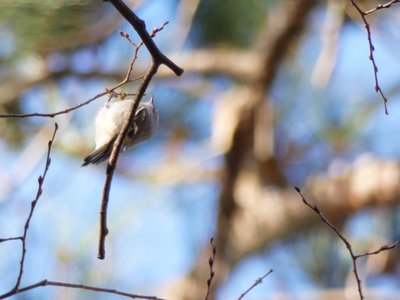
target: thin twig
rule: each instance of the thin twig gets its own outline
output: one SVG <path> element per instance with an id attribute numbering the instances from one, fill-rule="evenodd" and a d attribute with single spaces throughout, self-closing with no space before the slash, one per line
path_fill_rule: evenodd
<path id="1" fill-rule="evenodd" d="M 17 114 L 0 114 L 0 118 L 17 118 L 38 117 L 48 117 L 52 118 L 58 115 L 65 114 L 77 109 L 90 103 L 98 98 L 99 98 L 105 95 L 124 84 L 122 81 L 121 83 L 120 83 L 114 87 L 96 95 L 89 99 L 75 106 L 68 108 L 64 110 L 53 113 L 39 113 Z"/>
<path id="2" fill-rule="evenodd" d="M 380 4 L 374 8 L 370 10 L 364 12 L 365 16 L 366 15 L 370 14 L 376 11 L 381 9 L 385 9 L 391 7 L 391 5 L 396 3 L 400 3 L 400 0 L 392 0 L 384 4 Z"/>
<path id="3" fill-rule="evenodd" d="M 111 3 L 120 13 L 133 27 L 138 34 L 153 58 L 160 64 L 163 64 L 170 68 L 178 77 L 183 74 L 184 70 L 182 69 L 173 62 L 160 51 L 147 31 L 146 28 L 145 22 L 138 17 L 136 15 L 122 0 L 104 0 Z"/>
<path id="4" fill-rule="evenodd" d="M 306 199 L 303 195 L 301 191 L 298 187 L 295 187 L 295 189 L 299 194 L 301 197 L 304 204 L 310 208 L 316 213 L 318 214 L 322 222 L 328 225 L 328 227 L 336 233 L 336 234 L 342 241 L 345 245 L 352 259 L 353 267 L 353 272 L 355 276 L 357 282 L 358 290 L 359 295 L 361 300 L 364 299 L 362 288 L 361 280 L 359 275 L 358 270 L 356 263 L 356 259 L 351 245 L 347 240 L 339 231 L 334 225 L 329 222 L 316 205 L 311 205 Z"/>
<path id="5" fill-rule="evenodd" d="M 23 238 L 21 235 L 20 237 L 16 237 L 4 238 L 0 238 L 0 243 L 3 242 L 11 241 L 16 240 L 21 240 L 22 242 Z"/>
<path id="6" fill-rule="evenodd" d="M 84 106 L 103 96 L 111 94 L 113 92 L 118 88 L 126 84 L 143 78 L 143 76 L 139 76 L 131 79 L 131 75 L 135 61 L 136 61 L 138 52 L 140 48 L 143 44 L 143 41 L 137 46 L 131 41 L 128 34 L 124 32 L 120 31 L 120 35 L 128 40 L 131 44 L 135 46 L 135 50 L 133 58 L 130 63 L 128 70 L 125 77 L 122 81 L 111 88 L 106 89 L 106 91 L 98 94 L 87 100 L 75 106 L 57 112 L 51 113 L 39 113 L 17 114 L 0 114 L 0 118 L 16 118 L 39 117 L 48 117 L 52 118 L 58 115 L 65 114 Z M 158 28 L 154 28 L 149 38 L 154 38 L 158 32 L 162 30 L 169 22 L 165 22 Z"/>
<path id="7" fill-rule="evenodd" d="M 207 281 L 207 291 L 204 300 L 208 300 L 211 290 L 212 281 L 214 277 L 215 273 L 213 269 L 214 264 L 216 255 L 216 247 L 214 242 L 214 238 L 213 237 L 210 239 L 211 253 L 208 263 L 209 265 L 210 272 L 209 277 Z"/>
<path id="8" fill-rule="evenodd" d="M 303 203 L 311 209 L 318 214 L 322 222 L 328 225 L 328 227 L 336 233 L 336 234 L 342 241 L 345 245 L 352 259 L 353 271 L 357 284 L 358 289 L 358 293 L 360 297 L 360 300 L 364 299 L 362 288 L 362 283 L 359 274 L 357 266 L 357 259 L 365 256 L 374 255 L 384 251 L 393 249 L 400 245 L 400 240 L 390 245 L 385 245 L 379 248 L 378 250 L 357 255 L 354 252 L 350 243 L 339 231 L 322 213 L 316 205 L 311 205 L 306 199 L 303 195 L 301 191 L 297 186 L 295 189 L 302 199 Z"/>
<path id="9" fill-rule="evenodd" d="M 366 12 L 362 10 L 355 0 L 350 0 L 352 4 L 358 12 L 362 19 L 367 33 L 367 37 L 369 45 L 369 58 L 372 63 L 374 72 L 375 87 L 375 91 L 380 93 L 382 97 L 384 102 L 384 106 L 385 114 L 388 115 L 387 103 L 388 101 L 381 88 L 379 84 L 378 77 L 378 69 L 373 52 L 375 51 L 375 48 L 372 41 L 372 36 L 369 23 L 368 22 L 366 18 L 367 15 L 379 9 L 390 7 L 391 4 L 399 2 L 400 1 L 391 1 L 384 5 L 380 6 L 378 6 L 375 8 Z"/>
<path id="10" fill-rule="evenodd" d="M 248 293 L 254 288 L 258 285 L 262 283 L 262 280 L 266 278 L 267 276 L 273 272 L 273 269 L 270 269 L 268 272 L 261 277 L 256 280 L 253 284 L 253 285 L 248 288 L 245 292 L 241 294 L 239 298 L 236 300 L 240 300 L 243 299 L 246 294 Z"/>
<path id="11" fill-rule="evenodd" d="M 146 46 L 152 57 L 152 63 L 149 69 L 145 75 L 141 84 L 138 89 L 137 94 L 130 109 L 128 118 L 125 121 L 114 143 L 107 166 L 105 179 L 102 196 L 100 212 L 100 223 L 99 238 L 98 253 L 97 257 L 100 259 L 105 259 L 105 240 L 108 233 L 107 222 L 107 212 L 112 179 L 116 166 L 119 154 L 130 125 L 136 113 L 139 104 L 147 89 L 151 80 L 157 72 L 160 65 L 164 64 L 174 71 L 178 76 L 182 74 L 183 70 L 166 57 L 157 47 L 153 41 L 152 37 L 159 31 L 163 29 L 167 22 L 163 24 L 160 28 L 155 28 L 150 36 L 146 30 L 144 21 L 140 19 L 120 0 L 108 0 L 132 25 L 141 38 L 145 46 Z M 139 44 L 135 51 L 135 58 L 137 54 L 137 48 L 141 46 L 141 44 Z M 130 66 L 132 70 L 134 59 Z"/>
<path id="12" fill-rule="evenodd" d="M 58 115 L 65 114 L 87 105 L 97 99 L 113 92 L 120 87 L 126 84 L 143 78 L 143 76 L 139 76 L 135 78 L 131 79 L 131 75 L 135 61 L 136 61 L 138 52 L 144 41 L 142 41 L 136 46 L 129 37 L 127 33 L 120 31 L 120 35 L 129 41 L 135 48 L 134 56 L 130 63 L 128 70 L 125 77 L 122 81 L 111 88 L 106 89 L 106 91 L 98 94 L 87 100 L 77 105 L 57 112 L 51 113 L 38 113 L 16 114 L 0 114 L 0 118 L 16 118 L 39 117 L 48 117 L 53 118 Z M 154 38 L 158 32 L 164 29 L 164 27 L 170 22 L 164 22 L 160 27 L 154 28 L 152 32 L 149 36 L 150 38 Z"/>
<path id="13" fill-rule="evenodd" d="M 14 290 L 18 290 L 22 277 L 24 269 L 24 265 L 26 254 L 26 239 L 31 219 L 38 201 L 42 193 L 43 184 L 51 162 L 51 158 L 50 156 L 55 135 L 58 129 L 57 123 L 55 123 L 55 128 L 52 136 L 48 144 L 48 149 L 46 161 L 44 170 L 42 175 L 38 177 L 38 188 L 35 199 L 31 203 L 31 208 L 27 219 L 25 223 L 23 236 L 21 240 L 22 242 L 22 250 L 20 263 L 20 267 L 18 277 L 15 285 Z"/>
<path id="14" fill-rule="evenodd" d="M 97 99 L 104 96 L 109 94 L 118 88 L 124 85 L 129 82 L 137 80 L 143 78 L 143 76 L 140 76 L 131 80 L 127 79 L 130 75 L 129 71 L 125 79 L 121 82 L 111 88 L 105 90 L 107 91 L 100 93 L 85 101 L 79 104 L 57 112 L 51 113 L 38 113 L 16 114 L 0 114 L 0 118 L 17 118 L 40 117 L 48 117 L 53 118 L 58 115 L 65 114 L 87 105 Z"/>
<path id="15" fill-rule="evenodd" d="M 166 300 L 155 296 L 148 296 L 128 293 L 117 290 L 97 287 L 79 284 L 74 284 L 54 281 L 50 281 L 46 279 L 31 285 L 21 288 L 12 290 L 2 295 L 0 295 L 0 299 L 4 299 L 12 296 L 18 294 L 40 287 L 49 286 L 55 286 L 62 287 L 79 289 L 88 290 L 96 292 L 101 292 L 111 294 L 118 295 L 126 297 L 133 299 L 137 299 L 160 300 Z"/>
<path id="16" fill-rule="evenodd" d="M 107 211 L 109 199 L 111 184 L 117 161 L 124 140 L 129 128 L 129 126 L 135 114 L 140 101 L 144 94 L 151 80 L 156 73 L 159 66 L 154 60 L 151 67 L 146 74 L 140 87 L 137 94 L 134 99 L 133 104 L 130 110 L 129 115 L 117 137 L 115 142 L 107 165 L 105 181 L 103 189 L 100 212 L 100 223 L 99 240 L 98 259 L 104 259 L 105 255 L 105 238 L 108 233 L 107 222 Z"/>
<path id="17" fill-rule="evenodd" d="M 129 35 L 125 32 L 121 31 L 119 31 L 120 35 L 127 40 L 130 44 L 134 46 L 135 50 L 134 53 L 133 58 L 130 63 L 126 76 L 123 81 L 125 83 L 130 81 L 129 79 L 133 69 L 134 63 L 136 62 L 139 50 L 143 45 L 143 41 L 142 41 L 137 45 L 131 40 Z M 151 34 L 150 35 L 151 38 L 154 38 L 159 31 L 163 30 L 165 26 L 170 22 L 166 21 L 159 27 L 154 28 Z M 139 77 L 143 79 L 143 76 Z"/>
<path id="18" fill-rule="evenodd" d="M 129 43 L 136 48 L 140 48 L 144 43 L 143 40 L 137 45 L 131 40 L 129 34 L 125 32 L 120 30 L 119 32 L 122 37 L 128 40 Z M 163 30 L 165 26 L 169 24 L 169 21 L 165 21 L 160 27 L 153 28 L 153 30 L 151 34 L 150 35 L 151 38 L 154 38 L 159 31 Z"/>
<path id="19" fill-rule="evenodd" d="M 386 245 L 382 246 L 378 249 L 374 251 L 367 252 L 362 254 L 356 255 L 356 258 L 358 258 L 366 256 L 374 255 L 384 251 L 391 250 L 399 246 L 400 246 L 400 241 L 396 241 L 390 245 Z"/>

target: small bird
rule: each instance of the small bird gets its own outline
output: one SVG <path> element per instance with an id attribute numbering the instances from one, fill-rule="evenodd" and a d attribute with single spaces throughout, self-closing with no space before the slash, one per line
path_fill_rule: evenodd
<path id="1" fill-rule="evenodd" d="M 133 104 L 133 100 L 123 100 L 106 103 L 99 112 L 95 120 L 95 127 L 96 133 L 95 137 L 96 143 L 96 147 L 94 151 L 85 158 L 82 166 L 85 166 L 91 163 L 94 164 L 98 164 L 108 159 L 112 151 L 114 143 L 126 119 L 128 118 L 130 109 Z M 129 127 L 128 131 L 122 146 L 121 151 L 124 151 L 150 138 L 154 133 L 158 125 L 159 119 L 158 112 L 154 104 L 153 97 L 149 101 L 140 103 L 132 122 Z"/>

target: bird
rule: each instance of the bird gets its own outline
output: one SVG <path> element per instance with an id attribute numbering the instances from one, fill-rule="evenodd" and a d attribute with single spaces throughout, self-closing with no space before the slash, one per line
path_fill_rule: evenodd
<path id="1" fill-rule="evenodd" d="M 86 166 L 90 164 L 98 164 L 108 159 L 112 151 L 114 143 L 126 120 L 129 116 L 129 113 L 134 101 L 132 98 L 128 100 L 124 100 L 108 102 L 101 108 L 95 119 L 95 139 L 96 145 L 95 150 L 84 159 L 82 166 Z M 154 103 L 153 97 L 148 101 L 139 103 L 136 113 L 128 129 L 128 131 L 122 145 L 121 151 L 125 151 L 140 143 L 145 141 L 152 137 L 158 126 L 159 120 L 159 115 Z"/>

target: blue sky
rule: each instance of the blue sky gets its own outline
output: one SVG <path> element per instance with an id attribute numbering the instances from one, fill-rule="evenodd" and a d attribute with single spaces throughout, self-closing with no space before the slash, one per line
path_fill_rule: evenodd
<path id="1" fill-rule="evenodd" d="M 176 281 L 192 268 L 200 251 L 206 246 L 214 231 L 219 184 L 212 179 L 195 182 L 185 181 L 179 184 L 164 184 L 116 174 L 113 181 L 109 211 L 109 235 L 107 241 L 107 259 L 101 262 L 96 258 L 99 208 L 104 177 L 104 165 L 81 168 L 82 157 L 67 156 L 56 146 L 52 154 L 52 163 L 44 187 L 44 191 L 34 215 L 29 233 L 27 258 L 23 284 L 28 284 L 45 278 L 71 282 L 89 282 L 94 285 L 105 285 L 144 294 L 155 294 L 160 287 Z M 290 90 L 286 83 L 291 74 L 290 68 L 281 71 L 273 91 L 278 109 L 291 107 L 284 120 L 279 123 L 277 128 L 295 141 L 313 141 L 323 121 L 336 115 L 339 121 L 344 120 L 364 106 L 376 106 L 367 122 L 360 125 L 358 135 L 364 147 L 355 146 L 341 157 L 350 161 L 366 151 L 382 158 L 398 159 L 400 146 L 396 143 L 400 117 L 399 96 L 390 97 L 389 116 L 384 116 L 382 100 L 373 90 L 373 72 L 368 57 L 368 46 L 364 30 L 360 25 L 347 25 L 341 34 L 338 61 L 332 82 L 326 92 L 318 94 L 311 91 L 310 78 L 312 66 L 319 52 L 319 39 L 316 28 L 303 42 L 299 54 L 305 58 L 296 64 L 302 77 L 297 86 Z M 154 82 L 149 93 L 154 95 L 161 114 L 161 124 L 165 124 L 154 139 L 121 156 L 119 166 L 124 170 L 127 163 L 133 176 L 156 169 L 169 162 L 168 149 L 164 146 L 173 124 L 169 117 L 189 125 L 195 134 L 182 146 L 181 155 L 188 164 L 206 165 L 211 170 L 218 170 L 222 159 L 206 145 L 210 134 L 214 102 L 212 93 L 196 102 L 181 98 L 179 90 L 162 83 Z M 286 252 L 287 244 L 278 241 L 259 253 L 246 259 L 237 266 L 219 293 L 219 299 L 229 299 L 240 294 L 271 267 L 275 270 L 247 299 L 259 299 L 284 288 L 294 294 L 321 289 L 302 269 L 297 258 Z M 37 188 L 37 178 L 43 169 L 48 133 L 38 145 L 42 147 L 41 160 L 25 180 L 0 203 L 0 237 L 20 235 L 34 194 Z M 33 133 L 42 125 L 51 127 L 55 120 L 61 125 L 55 141 L 60 140 L 73 132 L 78 132 L 77 138 L 94 140 L 92 120 L 103 100 L 98 101 L 72 114 L 73 122 L 67 124 L 69 116 L 62 116 L 56 119 L 32 119 L 25 127 Z M 379 78 L 385 92 L 396 86 L 399 77 L 400 63 L 393 51 L 393 46 L 373 31 L 376 59 L 379 66 Z M 322 140 L 316 143 L 309 156 L 288 167 L 287 174 L 293 174 L 292 182 L 318 171 L 325 170 L 332 159 L 332 151 Z M 79 102 L 104 90 L 108 83 L 96 80 L 82 82 L 76 79 L 68 79 L 59 84 L 65 102 L 60 105 L 56 101 L 53 109 L 59 109 L 72 102 Z M 15 280 L 20 250 L 19 241 L 0 244 L 0 263 L 0 293 L 7 291 Z M 120 56 L 127 56 L 132 49 L 116 33 L 98 53 L 105 69 L 124 66 L 126 62 Z M 161 24 L 153 20 L 173 20 L 174 12 L 169 2 L 153 0 L 139 10 L 139 15 L 148 21 L 148 29 Z M 0 141 L 0 171 L 10 170 L 30 141 L 20 149 L 15 149 Z M 24 99 L 24 108 L 28 111 L 44 111 L 48 108 L 37 99 L 55 100 L 39 87 L 28 92 Z M 351 236 L 362 238 L 369 216 L 368 212 L 364 212 L 354 218 L 347 229 Z M 86 51 L 80 51 L 75 58 L 79 71 L 85 72 L 93 67 Z M 41 289 L 31 293 L 32 299 L 51 299 L 60 294 L 52 289 Z M 169 32 L 168 27 L 156 37 L 161 46 L 168 43 Z M 383 280 L 379 286 L 400 289 L 399 285 L 390 280 Z M 215 80 L 213 89 L 224 88 L 230 83 Z M 317 11 L 312 22 L 319 24 L 323 11 Z M 182 115 L 178 113 L 185 109 L 191 113 Z M 140 58 L 145 59 L 145 51 L 141 51 Z M 168 97 L 176 99 L 172 106 Z M 188 78 L 188 85 L 197 79 Z"/>

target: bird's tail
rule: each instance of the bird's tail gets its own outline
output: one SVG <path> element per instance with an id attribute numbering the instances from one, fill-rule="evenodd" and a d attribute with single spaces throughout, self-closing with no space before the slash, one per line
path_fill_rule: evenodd
<path id="1" fill-rule="evenodd" d="M 85 158 L 83 163 L 82 166 L 86 166 L 91 163 L 92 164 L 98 164 L 107 159 L 108 159 L 112 151 L 115 139 L 113 139 L 108 143 L 100 147 L 91 153 Z"/>

